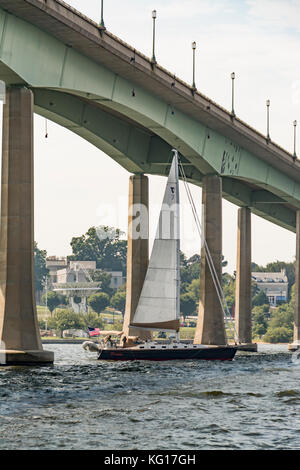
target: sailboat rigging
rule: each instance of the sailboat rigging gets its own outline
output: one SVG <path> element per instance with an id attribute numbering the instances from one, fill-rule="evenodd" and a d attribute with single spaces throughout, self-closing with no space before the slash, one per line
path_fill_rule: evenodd
<path id="1" fill-rule="evenodd" d="M 166 345 L 157 342 L 138 342 L 129 346 L 127 339 L 121 338 L 120 346 L 111 345 L 99 348 L 98 360 L 151 360 L 155 361 L 172 360 L 233 360 L 237 347 L 225 345 L 217 346 L 186 344 L 180 342 L 180 220 L 179 169 L 180 167 L 186 185 L 184 170 L 179 160 L 177 149 L 173 150 L 174 154 L 168 178 L 152 251 L 145 279 L 137 307 L 130 326 L 132 328 L 145 329 L 153 331 L 176 332 L 177 340 Z M 217 277 L 207 245 L 205 251 L 211 269 L 211 273 L 214 280 L 216 291 L 224 313 L 223 300 L 224 296 L 219 281 L 214 279 Z M 196 214 L 197 227 L 201 229 L 200 222 Z M 195 217 L 196 210 L 192 200 L 192 209 Z M 192 194 L 187 192 L 190 199 Z"/>

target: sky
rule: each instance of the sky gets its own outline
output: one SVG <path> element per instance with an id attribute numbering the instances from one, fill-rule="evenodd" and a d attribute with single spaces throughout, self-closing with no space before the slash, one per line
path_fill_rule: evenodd
<path id="1" fill-rule="evenodd" d="M 300 62 L 298 58 L 300 47 L 300 0 L 104 0 L 104 18 L 107 29 L 146 55 L 151 57 L 152 39 L 152 25 L 151 10 L 157 9 L 157 33 L 156 56 L 158 63 L 188 83 L 192 82 L 192 41 L 197 41 L 196 62 L 196 83 L 198 90 L 227 109 L 231 107 L 231 72 L 236 72 L 236 115 L 261 132 L 266 133 L 266 99 L 271 99 L 271 139 L 289 151 L 293 151 L 293 122 L 296 118 L 300 122 Z M 65 256 L 71 253 L 70 243 L 72 236 L 80 236 L 92 226 L 104 224 L 127 230 L 127 205 L 129 173 L 123 169 L 109 157 L 78 136 L 48 121 L 48 139 L 45 139 L 45 119 L 35 115 L 35 238 L 40 248 L 46 249 L 49 255 Z M 262 265 L 275 260 L 293 261 L 295 254 L 295 235 L 258 217 L 252 216 L 252 257 L 255 262 Z M 230 272 L 235 271 L 236 255 L 237 207 L 223 200 L 223 252 Z M 162 200 L 166 179 L 150 176 L 150 202 L 151 240 L 155 231 L 159 208 Z M 185 219 L 182 237 L 182 249 L 188 256 L 200 251 L 200 241 L 190 216 Z M 100 0 L 66 0 L 70 5 L 96 21 L 100 18 Z M 194 199 L 201 215 L 201 188 L 192 187 Z M 181 184 L 183 207 L 188 203 Z"/>

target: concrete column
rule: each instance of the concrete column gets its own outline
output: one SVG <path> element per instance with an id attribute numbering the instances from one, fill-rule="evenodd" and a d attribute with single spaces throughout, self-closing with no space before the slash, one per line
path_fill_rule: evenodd
<path id="1" fill-rule="evenodd" d="M 237 248 L 236 290 L 236 302 L 235 325 L 239 341 L 244 344 L 252 344 L 252 334 L 251 311 L 252 307 L 251 296 L 251 209 L 244 207 L 238 210 L 238 225 Z"/>
<path id="2" fill-rule="evenodd" d="M 225 345 L 227 341 L 225 332 L 224 317 L 209 268 L 203 247 L 202 245 L 201 256 L 200 289 L 200 298 L 198 319 L 194 342 L 195 344 L 216 345 Z M 203 211 L 202 224 L 203 233 L 209 248 L 216 271 L 220 282 L 222 282 L 222 181 L 220 177 L 216 175 L 210 175 L 203 178 L 202 193 L 202 207 Z"/>
<path id="3" fill-rule="evenodd" d="M 296 216 L 296 256 L 295 279 L 295 301 L 294 324 L 294 339 L 293 344 L 289 345 L 289 350 L 296 350 L 300 349 L 300 211 L 297 211 Z"/>
<path id="4" fill-rule="evenodd" d="M 1 202 L 0 257 L 0 335 L 1 363 L 4 359 L 8 364 L 45 363 L 53 362 L 54 357 L 52 352 L 43 351 L 37 320 L 34 286 L 34 260 L 33 255 L 34 229 L 33 166 L 33 93 L 25 88 L 12 88 L 7 91 L 6 102 L 3 115 L 3 136 Z"/>
<path id="5" fill-rule="evenodd" d="M 126 311 L 125 311 L 123 331 L 126 336 L 138 336 L 143 339 L 151 339 L 151 334 L 147 331 L 130 328 L 128 328 L 136 310 L 146 274 L 148 265 L 149 257 L 149 200 L 148 177 L 144 175 L 132 175 L 129 181 L 129 202 L 128 225 L 127 269 Z"/>

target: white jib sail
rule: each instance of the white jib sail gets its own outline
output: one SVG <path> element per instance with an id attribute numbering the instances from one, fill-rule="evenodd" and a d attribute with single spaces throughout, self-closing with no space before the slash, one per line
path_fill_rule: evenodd
<path id="1" fill-rule="evenodd" d="M 180 215 L 179 200 L 178 155 L 176 150 L 175 152 L 167 183 L 155 239 L 149 264 L 141 294 L 137 308 L 131 325 L 140 328 L 147 328 L 153 330 L 173 330 L 178 331 L 180 324 Z"/>

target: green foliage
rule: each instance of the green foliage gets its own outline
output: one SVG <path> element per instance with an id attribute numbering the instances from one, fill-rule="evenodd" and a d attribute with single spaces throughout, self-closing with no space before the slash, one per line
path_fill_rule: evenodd
<path id="1" fill-rule="evenodd" d="M 259 291 L 259 293 L 254 296 L 252 300 L 252 303 L 253 307 L 258 306 L 260 306 L 265 305 L 269 303 L 268 297 L 266 295 L 264 291 Z"/>
<path id="2" fill-rule="evenodd" d="M 198 304 L 200 296 L 200 279 L 193 279 L 191 283 L 187 286 L 186 291 L 186 293 L 190 295 L 193 299 L 196 305 L 197 304 Z"/>
<path id="3" fill-rule="evenodd" d="M 223 290 L 226 302 L 229 309 L 230 311 L 235 304 L 235 298 L 236 282 L 234 277 L 226 273 L 227 274 L 223 274 L 222 278 Z"/>
<path id="4" fill-rule="evenodd" d="M 271 318 L 269 323 L 269 327 L 274 328 L 284 326 L 288 328 L 293 329 L 294 313 L 293 307 L 292 304 L 284 304 L 279 307 L 272 313 Z"/>
<path id="5" fill-rule="evenodd" d="M 103 329 L 103 322 L 99 315 L 97 313 L 93 312 L 90 312 L 85 315 L 83 315 L 83 320 L 86 326 L 86 328 L 89 327 Z"/>
<path id="6" fill-rule="evenodd" d="M 60 305 L 61 305 L 61 301 L 62 299 L 60 295 L 55 292 L 49 291 L 48 293 L 43 295 L 42 298 L 43 303 L 45 303 L 45 305 L 47 300 L 47 304 L 49 310 L 50 310 L 52 316 L 53 311 Z"/>
<path id="7" fill-rule="evenodd" d="M 123 329 L 123 322 L 121 321 L 115 321 L 113 325 L 113 329 L 117 331 L 122 331 Z"/>
<path id="8" fill-rule="evenodd" d="M 67 306 L 69 304 L 69 300 L 67 296 L 62 294 L 58 294 L 60 301 L 60 305 L 64 305 Z"/>
<path id="9" fill-rule="evenodd" d="M 293 301 L 289 304 L 285 304 L 279 307 L 272 312 L 271 318 L 269 322 L 267 331 L 264 337 L 264 342 L 279 343 L 287 343 L 293 340 L 293 330 L 294 314 Z"/>
<path id="10" fill-rule="evenodd" d="M 115 308 L 117 310 L 122 312 L 122 314 L 123 316 L 125 312 L 126 300 L 126 287 L 124 284 L 125 288 L 122 285 L 121 288 L 111 297 L 110 302 L 111 307 Z"/>
<path id="11" fill-rule="evenodd" d="M 88 303 L 91 308 L 97 313 L 100 314 L 109 304 L 109 296 L 105 293 L 101 292 L 91 295 L 88 299 Z"/>
<path id="12" fill-rule="evenodd" d="M 293 333 L 290 329 L 283 326 L 284 327 L 269 328 L 267 331 L 266 335 L 264 336 L 264 340 L 265 342 L 274 343 L 288 343 L 292 341 L 293 337 Z"/>
<path id="13" fill-rule="evenodd" d="M 181 251 L 181 266 L 180 270 L 181 282 L 181 293 L 185 293 L 190 285 L 194 279 L 200 279 L 200 256 L 196 254 L 191 257 L 192 258 L 187 259 Z"/>
<path id="14" fill-rule="evenodd" d="M 95 282 L 99 282 L 99 286 L 101 291 L 107 294 L 108 294 L 110 298 L 114 290 L 110 287 L 112 275 L 107 273 L 104 271 L 95 271 L 91 273 L 92 280 Z"/>
<path id="15" fill-rule="evenodd" d="M 252 327 L 253 336 L 256 337 L 260 337 L 266 333 L 268 325 L 266 315 L 269 311 L 269 305 L 264 305 L 260 306 L 257 306 L 253 308 L 252 313 L 253 326 Z"/>
<path id="16" fill-rule="evenodd" d="M 188 293 L 183 293 L 185 294 L 181 294 L 180 301 L 180 308 L 181 312 L 184 317 L 191 315 L 195 312 L 196 308 L 196 303 L 193 297 Z"/>
<path id="17" fill-rule="evenodd" d="M 34 246 L 34 261 L 35 283 L 35 290 L 38 291 L 42 291 L 45 284 L 46 278 L 48 275 L 49 271 L 46 266 L 46 260 L 47 254 L 46 250 L 40 250 L 38 247 L 37 243 L 35 241 Z"/>
<path id="18" fill-rule="evenodd" d="M 107 269 L 117 271 L 122 271 L 125 275 L 126 271 L 127 241 L 120 238 L 124 235 L 120 230 L 105 226 L 96 227 L 91 227 L 86 233 L 86 234 L 79 237 L 73 237 L 71 242 L 72 252 L 72 256 L 68 256 L 69 260 L 89 260 L 96 261 L 97 269 Z"/>
<path id="19" fill-rule="evenodd" d="M 46 328 L 46 320 L 42 319 L 39 319 L 38 322 L 39 327 L 41 330 L 45 330 Z"/>
<path id="20" fill-rule="evenodd" d="M 76 314 L 75 312 L 69 309 L 58 309 L 53 316 L 48 322 L 48 328 L 56 330 L 60 330 L 61 334 L 64 330 L 71 329 L 86 329 L 86 324 L 83 315 Z"/>

